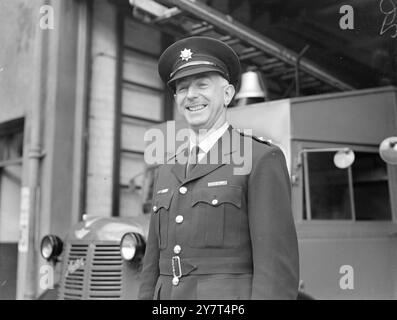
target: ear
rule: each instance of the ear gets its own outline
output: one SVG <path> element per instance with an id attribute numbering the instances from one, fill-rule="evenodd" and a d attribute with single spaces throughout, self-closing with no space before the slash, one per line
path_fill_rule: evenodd
<path id="1" fill-rule="evenodd" d="M 232 84 L 228 84 L 224 89 L 224 103 L 226 107 L 229 105 L 233 98 L 235 93 L 235 89 L 233 85 Z"/>

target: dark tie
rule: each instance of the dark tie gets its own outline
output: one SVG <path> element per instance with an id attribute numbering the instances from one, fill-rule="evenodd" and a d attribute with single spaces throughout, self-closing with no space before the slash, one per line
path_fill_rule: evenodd
<path id="1" fill-rule="evenodd" d="M 186 170 L 186 176 L 190 176 L 189 175 L 195 167 L 197 165 L 198 159 L 198 155 L 201 149 L 197 146 L 193 147 L 189 156 L 188 162 Z"/>

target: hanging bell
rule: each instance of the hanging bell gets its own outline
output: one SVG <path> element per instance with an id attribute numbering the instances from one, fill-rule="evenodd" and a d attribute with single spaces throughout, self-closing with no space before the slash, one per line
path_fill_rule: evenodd
<path id="1" fill-rule="evenodd" d="M 260 72 L 256 71 L 251 71 L 251 70 L 242 74 L 241 79 L 241 84 L 239 92 L 236 94 L 235 98 L 236 104 L 240 106 L 255 103 L 263 102 L 267 99 L 267 94 L 265 90 L 265 86 L 262 78 Z"/>

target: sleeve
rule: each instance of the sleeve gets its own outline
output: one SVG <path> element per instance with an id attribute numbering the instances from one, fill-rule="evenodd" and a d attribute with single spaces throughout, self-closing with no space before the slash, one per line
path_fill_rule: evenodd
<path id="1" fill-rule="evenodd" d="M 156 236 L 154 224 L 155 217 L 152 214 L 150 221 L 148 237 L 145 254 L 143 261 L 143 266 L 141 276 L 141 284 L 138 295 L 138 299 L 143 300 L 151 300 L 154 296 L 154 292 L 156 284 L 159 274 L 159 252 L 157 236 Z"/>
<path id="2" fill-rule="evenodd" d="M 296 231 L 291 208 L 291 186 L 284 156 L 281 150 L 275 146 L 271 146 L 253 164 L 253 169 L 249 177 L 248 200 L 248 209 L 250 233 L 252 246 L 253 268 L 252 299 L 296 299 L 298 294 L 299 278 L 299 263 L 298 244 Z"/>
<path id="3" fill-rule="evenodd" d="M 141 283 L 138 295 L 138 299 L 143 300 L 152 300 L 154 297 L 154 293 L 157 280 L 159 276 L 159 246 L 158 241 L 155 230 L 155 216 L 152 214 L 150 221 L 147 241 L 145 255 L 143 261 L 143 266 L 141 274 Z M 154 196 L 158 179 L 158 171 L 154 179 L 153 192 L 153 196 Z M 152 201 L 153 204 L 153 198 Z"/>

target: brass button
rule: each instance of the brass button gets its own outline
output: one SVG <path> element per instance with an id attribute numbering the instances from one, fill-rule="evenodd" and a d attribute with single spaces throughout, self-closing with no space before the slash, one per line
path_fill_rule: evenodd
<path id="1" fill-rule="evenodd" d="M 218 200 L 217 199 L 213 199 L 212 201 L 212 205 L 217 205 L 218 204 Z"/>
<path id="2" fill-rule="evenodd" d="M 183 186 L 179 188 L 179 192 L 182 194 L 186 194 L 187 192 L 187 188 Z"/>
<path id="3" fill-rule="evenodd" d="M 157 212 L 158 209 L 157 206 L 153 206 L 153 211 L 156 212 Z"/>
<path id="4" fill-rule="evenodd" d="M 179 254 L 181 251 L 181 246 L 179 245 L 175 245 L 173 250 L 175 254 Z"/>
<path id="5" fill-rule="evenodd" d="M 179 283 L 179 278 L 178 277 L 174 277 L 172 280 L 172 284 L 175 286 L 177 286 Z"/>
<path id="6" fill-rule="evenodd" d="M 179 224 L 183 222 L 184 218 L 182 215 L 177 215 L 179 216 L 176 216 L 175 220 L 177 224 Z"/>

